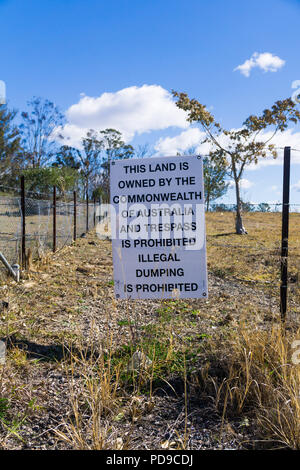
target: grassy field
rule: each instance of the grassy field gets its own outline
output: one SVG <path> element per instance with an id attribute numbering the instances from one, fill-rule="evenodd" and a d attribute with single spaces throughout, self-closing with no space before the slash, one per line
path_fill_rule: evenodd
<path id="1" fill-rule="evenodd" d="M 219 270 L 225 274 L 239 277 L 239 278 L 273 282 L 278 281 L 280 272 L 279 266 L 281 249 L 281 213 L 246 213 L 243 218 L 245 226 L 249 234 L 245 237 L 241 237 L 234 233 L 234 213 L 208 213 L 206 216 L 207 225 L 208 267 L 214 271 Z M 291 213 L 289 225 L 289 263 L 291 275 L 299 272 L 300 254 L 300 213 Z"/>
<path id="2" fill-rule="evenodd" d="M 0 285 L 0 334 L 7 344 L 7 363 L 0 367 L 0 447 L 7 449 L 234 449 L 284 448 L 300 449 L 300 365 L 296 364 L 293 342 L 300 339 L 299 322 L 300 309 L 298 280 L 300 247 L 299 242 L 300 214 L 290 214 L 289 307 L 286 325 L 280 323 L 279 294 L 281 219 L 279 214 L 245 214 L 246 237 L 233 234 L 234 221 L 232 213 L 207 213 L 207 248 L 209 279 L 209 296 L 208 300 L 146 301 L 115 301 L 113 293 L 113 276 L 110 241 L 98 240 L 94 232 L 54 255 L 48 255 L 34 265 L 19 284 L 7 280 Z"/>

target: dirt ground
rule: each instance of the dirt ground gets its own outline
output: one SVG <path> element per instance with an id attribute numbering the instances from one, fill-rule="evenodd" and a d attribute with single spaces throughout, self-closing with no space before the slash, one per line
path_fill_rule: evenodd
<path id="1" fill-rule="evenodd" d="M 226 449 L 257 448 L 259 439 L 255 425 L 244 415 L 231 416 L 225 420 L 209 393 L 197 387 L 197 380 L 190 380 L 190 374 L 199 377 L 205 368 L 211 340 L 225 338 L 243 321 L 264 329 L 279 321 L 278 281 L 271 284 L 264 279 L 249 280 L 246 272 L 224 272 L 213 258 L 214 250 L 208 258 L 209 272 L 209 299 L 185 301 L 116 301 L 113 292 L 113 272 L 110 241 L 98 240 L 95 233 L 89 233 L 86 237 L 33 265 L 19 285 L 10 280 L 0 286 L 0 336 L 7 344 L 7 363 L 0 367 L 0 449 L 53 449 L 96 448 L 92 437 L 81 438 L 84 432 L 95 425 L 91 407 L 83 404 L 89 399 L 85 388 L 90 379 L 91 360 L 96 360 L 103 353 L 112 356 L 125 348 L 129 357 L 142 343 L 148 356 L 152 358 L 154 335 L 156 352 L 167 345 L 167 358 L 158 357 L 157 361 L 167 361 L 168 367 L 158 365 L 158 375 L 151 385 L 150 397 L 147 387 L 134 388 L 132 384 L 118 385 L 116 406 L 102 416 L 101 431 L 105 437 L 102 448 L 155 449 L 169 448 L 194 449 Z M 292 324 L 299 319 L 299 303 L 296 295 L 290 299 L 289 320 Z M 182 373 L 181 353 L 192 350 Z M 81 397 L 80 424 L 75 407 L 77 395 Z M 76 436 L 74 428 L 81 429 L 81 437 Z M 208 239 L 212 238 L 215 233 L 209 232 Z M 220 354 L 227 354 L 220 348 Z"/>

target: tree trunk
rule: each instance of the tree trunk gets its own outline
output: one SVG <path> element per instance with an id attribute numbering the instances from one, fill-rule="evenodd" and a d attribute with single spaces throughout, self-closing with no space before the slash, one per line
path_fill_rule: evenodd
<path id="1" fill-rule="evenodd" d="M 236 218 L 236 225 L 235 223 L 236 230 L 236 234 L 242 234 L 240 235 L 247 234 L 247 232 L 244 227 L 243 224 L 241 211 L 237 209 Z"/>
<path id="2" fill-rule="evenodd" d="M 247 234 L 247 232 L 243 225 L 242 216 L 242 208 L 240 196 L 239 180 L 237 177 L 235 169 L 234 171 L 234 175 L 236 194 L 236 222 L 235 226 L 236 230 L 236 234 Z"/>

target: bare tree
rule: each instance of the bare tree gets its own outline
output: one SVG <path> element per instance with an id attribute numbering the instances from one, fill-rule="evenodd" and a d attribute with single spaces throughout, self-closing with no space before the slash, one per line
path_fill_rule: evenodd
<path id="1" fill-rule="evenodd" d="M 94 130 L 90 129 L 87 134 L 82 140 L 82 144 L 83 150 L 77 152 L 78 157 L 81 164 L 81 172 L 83 176 L 84 180 L 84 192 L 88 198 L 89 193 L 93 188 L 101 170 L 101 154 L 103 147 L 103 142 L 99 138 L 97 134 Z"/>
<path id="2" fill-rule="evenodd" d="M 106 129 L 100 132 L 103 151 L 101 169 L 102 167 L 102 171 L 100 184 L 104 198 L 108 203 L 110 192 L 110 164 L 112 160 L 117 159 L 124 159 L 131 158 L 134 154 L 134 149 L 131 145 L 127 144 L 123 141 L 121 132 L 114 129 Z"/>
<path id="3" fill-rule="evenodd" d="M 21 113 L 23 121 L 20 127 L 22 135 L 22 144 L 25 151 L 25 158 L 28 165 L 33 168 L 38 168 L 43 166 L 48 163 L 54 155 L 55 141 L 54 139 L 56 130 L 64 124 L 64 116 L 52 102 L 46 99 L 45 100 L 39 97 L 35 97 L 27 103 L 30 108 L 30 111 Z"/>
<path id="4" fill-rule="evenodd" d="M 144 158 L 153 156 L 155 152 L 154 151 L 154 150 L 150 145 L 149 143 L 145 143 L 137 146 L 134 151 L 134 156 L 137 158 Z"/>

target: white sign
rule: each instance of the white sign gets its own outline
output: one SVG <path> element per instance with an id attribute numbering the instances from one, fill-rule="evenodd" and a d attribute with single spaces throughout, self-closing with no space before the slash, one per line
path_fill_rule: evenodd
<path id="1" fill-rule="evenodd" d="M 112 161 L 110 178 L 111 204 L 112 242 L 114 269 L 114 281 L 116 298 L 148 299 L 152 298 L 198 298 L 207 297 L 207 279 L 203 169 L 202 157 L 197 156 L 171 157 L 129 159 Z"/>

